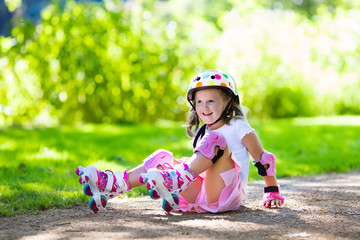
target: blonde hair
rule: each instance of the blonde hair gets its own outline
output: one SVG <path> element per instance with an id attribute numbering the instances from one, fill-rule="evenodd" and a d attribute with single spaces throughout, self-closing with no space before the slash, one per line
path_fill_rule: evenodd
<path id="1" fill-rule="evenodd" d="M 232 119 L 234 118 L 241 119 L 245 121 L 247 121 L 246 115 L 244 109 L 243 110 L 244 107 L 239 104 L 236 103 L 225 89 L 216 88 L 220 91 L 221 95 L 225 101 L 232 101 L 228 111 L 224 119 L 225 124 L 229 124 Z M 187 118 L 186 131 L 188 136 L 190 137 L 194 137 L 199 126 L 201 122 L 194 108 L 191 108 L 188 113 Z M 196 108 L 196 103 L 193 99 L 192 103 Z M 196 94 L 196 92 L 193 93 Z M 194 129 L 192 128 L 195 127 Z"/>

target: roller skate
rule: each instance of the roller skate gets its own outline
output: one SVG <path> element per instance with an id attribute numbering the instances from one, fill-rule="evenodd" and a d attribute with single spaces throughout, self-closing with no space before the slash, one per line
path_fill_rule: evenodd
<path id="1" fill-rule="evenodd" d="M 162 199 L 163 201 L 162 208 L 168 213 L 173 210 L 177 209 L 179 205 L 179 199 L 178 195 L 185 189 L 196 179 L 195 173 L 190 169 L 186 163 L 182 163 L 184 164 L 176 165 L 174 169 L 160 170 L 155 168 L 149 169 L 147 173 L 141 174 L 139 179 L 142 183 L 146 183 L 147 187 L 150 191 L 149 194 L 152 199 Z"/>
<path id="2" fill-rule="evenodd" d="M 104 172 L 98 170 L 92 166 L 87 166 L 86 168 L 79 166 L 76 171 L 76 173 L 79 177 L 80 175 L 79 182 L 84 185 L 83 192 L 88 196 L 92 196 L 92 198 L 89 202 L 89 207 L 95 214 L 99 211 L 105 210 L 108 200 L 120 195 L 128 191 L 132 191 L 130 185 L 128 181 L 128 176 L 126 171 L 122 173 L 118 172 L 113 173 L 112 171 L 108 170 Z"/>

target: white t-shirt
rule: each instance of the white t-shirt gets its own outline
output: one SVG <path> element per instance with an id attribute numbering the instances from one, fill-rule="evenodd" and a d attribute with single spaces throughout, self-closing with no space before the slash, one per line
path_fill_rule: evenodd
<path id="1" fill-rule="evenodd" d="M 255 131 L 247 122 L 241 119 L 232 119 L 229 124 L 230 125 L 226 124 L 221 127 L 217 129 L 212 131 L 221 133 L 225 138 L 228 145 L 233 155 L 233 158 L 237 164 L 241 167 L 240 177 L 243 184 L 246 190 L 249 172 L 249 154 L 246 147 L 242 142 L 242 138 L 247 134 Z"/>

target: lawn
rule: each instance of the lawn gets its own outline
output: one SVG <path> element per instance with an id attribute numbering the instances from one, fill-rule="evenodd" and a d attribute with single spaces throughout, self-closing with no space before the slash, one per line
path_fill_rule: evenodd
<path id="1" fill-rule="evenodd" d="M 75 172 L 77 166 L 93 165 L 103 170 L 108 169 L 123 171 L 128 168 L 134 167 L 141 163 L 144 158 L 158 148 L 163 148 L 173 152 L 176 157 L 187 156 L 191 155 L 190 139 L 186 137 L 184 127 L 179 123 L 162 122 L 157 124 L 147 125 L 83 125 L 75 127 L 62 126 L 57 128 L 28 130 L 19 128 L 12 128 L 0 131 L 0 216 L 7 216 L 15 214 L 32 213 L 51 208 L 62 207 L 69 207 L 82 204 L 87 204 L 89 198 L 84 195 Z M 250 121 L 251 125 L 255 128 L 263 144 L 264 148 L 276 154 L 278 159 L 277 166 L 277 177 L 302 176 L 321 173 L 352 171 L 360 168 L 360 117 L 333 117 L 331 118 L 322 118 Z M 147 194 L 146 187 L 133 190 L 128 196 L 135 196 Z M 255 172 L 255 168 L 251 168 L 250 180 L 260 179 Z"/>

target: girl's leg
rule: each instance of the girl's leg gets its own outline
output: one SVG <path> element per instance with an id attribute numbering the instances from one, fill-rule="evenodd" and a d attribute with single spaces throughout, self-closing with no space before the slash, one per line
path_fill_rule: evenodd
<path id="1" fill-rule="evenodd" d="M 190 169 L 194 171 L 196 175 L 198 175 L 206 170 L 206 178 L 204 179 L 205 183 L 205 188 L 207 199 L 209 203 L 217 202 L 219 198 L 221 193 L 225 186 L 225 184 L 220 174 L 234 168 L 234 164 L 231 158 L 231 154 L 230 150 L 228 146 L 226 146 L 223 156 L 218 159 L 214 165 L 211 160 L 205 157 L 200 153 L 198 152 L 193 155 L 187 163 L 188 163 Z M 189 203 L 195 203 L 198 195 L 201 189 L 202 183 L 201 179 L 197 179 L 197 180 L 191 183 L 181 194 L 185 199 Z"/>
<path id="2" fill-rule="evenodd" d="M 198 176 L 198 175 L 212 166 L 212 163 L 210 159 L 208 159 L 198 152 L 195 152 L 186 162 L 191 170 Z M 202 179 L 198 178 L 196 180 L 191 183 L 190 184 L 184 191 L 182 191 L 180 195 L 185 198 L 185 200 L 189 203 L 195 203 L 198 195 L 200 192 L 202 185 Z"/>
<path id="3" fill-rule="evenodd" d="M 214 203 L 218 201 L 220 196 L 222 192 L 225 187 L 225 183 L 223 179 L 220 174 L 234 168 L 234 163 L 232 159 L 231 158 L 231 152 L 228 146 L 227 146 L 225 150 L 224 155 L 220 158 L 217 161 L 212 167 L 208 169 L 206 173 L 205 184 L 206 199 L 208 203 Z"/>
<path id="4" fill-rule="evenodd" d="M 131 188 L 133 188 L 141 186 L 144 184 L 139 181 L 140 174 L 145 173 L 146 173 L 145 169 L 143 164 L 142 164 L 132 169 L 128 172 L 128 180 Z"/>
<path id="5" fill-rule="evenodd" d="M 202 185 L 202 179 L 198 178 L 190 184 L 180 195 L 189 203 L 195 203 L 198 195 L 200 192 Z"/>

